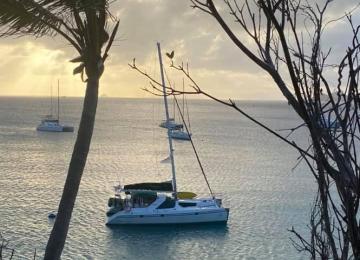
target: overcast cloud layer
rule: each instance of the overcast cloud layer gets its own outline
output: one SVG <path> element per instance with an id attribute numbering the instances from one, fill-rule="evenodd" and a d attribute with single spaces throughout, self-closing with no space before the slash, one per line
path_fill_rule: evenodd
<path id="1" fill-rule="evenodd" d="M 175 64 L 184 61 L 189 61 L 192 74 L 202 87 L 209 92 L 222 98 L 249 99 L 282 99 L 282 96 L 266 74 L 248 60 L 234 45 L 223 32 L 212 17 L 190 7 L 191 3 L 187 0 L 122 0 L 114 3 L 111 9 L 113 14 L 121 20 L 118 36 L 106 65 L 106 70 L 101 81 L 101 94 L 108 96 L 137 97 L 146 97 L 150 96 L 140 89 L 148 84 L 144 78 L 129 68 L 127 64 L 135 57 L 139 65 L 143 67 L 154 76 L 158 75 L 158 67 L 155 42 L 161 41 L 164 52 L 175 50 Z M 45 96 L 49 94 L 49 85 L 55 85 L 58 78 L 61 82 L 61 91 L 63 95 L 72 96 L 83 96 L 84 88 L 79 78 L 72 76 L 73 65 L 67 61 L 77 55 L 61 38 L 50 38 L 36 39 L 24 37 L 19 39 L 0 39 L 0 54 L 3 58 L 0 64 L 0 95 L 38 95 Z M 351 39 L 351 31 L 345 20 L 329 25 L 324 37 L 324 46 L 332 46 L 334 55 L 331 60 L 335 61 L 343 55 Z M 355 6 L 360 0 L 334 0 L 328 11 L 327 20 L 340 17 Z M 178 79 L 172 70 L 168 69 L 168 74 L 174 79 Z M 354 15 L 355 21 L 359 22 L 359 10 Z M 231 17 L 227 22 L 232 23 Z"/>

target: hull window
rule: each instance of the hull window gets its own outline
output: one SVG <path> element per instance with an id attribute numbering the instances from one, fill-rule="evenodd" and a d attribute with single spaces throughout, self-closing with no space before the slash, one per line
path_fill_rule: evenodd
<path id="1" fill-rule="evenodd" d="M 196 203 L 188 202 L 179 202 L 179 205 L 182 207 L 194 207 L 198 205 Z"/>
<path id="2" fill-rule="evenodd" d="M 173 198 L 167 197 L 166 197 L 165 201 L 158 207 L 156 208 L 158 209 L 173 208 L 175 207 L 175 200 Z"/>

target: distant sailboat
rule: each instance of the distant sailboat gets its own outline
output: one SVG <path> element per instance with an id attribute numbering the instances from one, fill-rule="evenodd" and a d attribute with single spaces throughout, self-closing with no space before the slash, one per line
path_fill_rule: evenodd
<path id="1" fill-rule="evenodd" d="M 180 129 L 182 130 L 179 129 L 175 130 L 171 130 L 171 133 L 170 134 L 173 139 L 189 141 L 191 137 L 191 132 L 190 134 L 185 131 L 186 130 Z"/>
<path id="2" fill-rule="evenodd" d="M 190 141 L 191 137 L 192 134 L 182 127 L 183 128 L 175 129 L 171 129 L 171 130 L 170 134 L 173 139 Z M 185 123 L 184 117 L 185 111 L 185 96 L 183 93 L 182 97 L 182 111 L 180 110 L 180 106 L 179 108 L 175 95 L 174 98 L 174 103 L 178 109 L 181 118 L 184 122 Z M 186 105 L 188 118 L 188 123 L 190 123 L 189 115 L 188 111 L 188 107 Z M 183 80 L 183 91 L 184 93 L 184 78 Z M 177 108 L 174 108 L 174 112 L 176 109 Z"/>
<path id="3" fill-rule="evenodd" d="M 51 91 L 51 107 L 50 114 L 45 116 L 45 118 L 41 120 L 41 123 L 37 126 L 36 130 L 38 131 L 51 132 L 71 132 L 75 131 L 73 126 L 64 125 L 60 124 L 59 115 L 60 108 L 59 89 L 59 79 L 58 81 L 58 88 L 57 109 L 57 117 L 56 119 L 53 115 L 53 105 L 52 92 L 52 88 Z"/>
<path id="4" fill-rule="evenodd" d="M 170 117 L 167 119 L 162 121 L 159 126 L 163 128 L 174 130 L 182 130 L 183 128 L 183 124 L 179 123 L 176 122 L 175 117 L 176 113 L 175 100 L 174 101 L 174 115 L 171 119 Z"/>
<path id="5" fill-rule="evenodd" d="M 183 124 L 177 123 L 174 118 L 170 118 L 167 120 L 163 120 L 160 124 L 159 126 L 163 128 L 170 129 L 174 129 L 174 130 L 178 129 L 182 129 L 183 128 Z"/>
<path id="6" fill-rule="evenodd" d="M 229 216 L 229 209 L 222 206 L 221 199 L 216 199 L 208 185 L 212 197 L 208 198 L 195 198 L 197 195 L 191 192 L 177 192 L 175 167 L 172 140 L 170 133 L 172 129 L 168 129 L 169 145 L 169 149 L 172 173 L 172 181 L 156 183 L 139 183 L 115 187 L 115 197 L 111 197 L 108 202 L 109 209 L 107 213 L 107 220 L 106 224 L 110 225 L 143 224 L 174 224 L 197 223 L 220 222 L 226 223 Z M 158 42 L 158 49 L 160 64 L 163 89 L 165 95 L 165 86 L 161 55 L 160 45 Z M 169 115 L 167 98 L 164 94 L 165 111 L 167 120 L 169 120 Z"/>

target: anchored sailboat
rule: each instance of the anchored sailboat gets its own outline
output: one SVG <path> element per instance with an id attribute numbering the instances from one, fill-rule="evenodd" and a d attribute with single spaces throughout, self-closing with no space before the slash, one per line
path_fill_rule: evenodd
<path id="1" fill-rule="evenodd" d="M 171 129 L 170 136 L 171 134 L 172 139 L 183 140 L 190 141 L 192 135 L 187 127 L 181 127 L 183 128 L 175 129 Z M 179 112 L 181 120 L 185 123 L 183 124 L 186 125 L 184 117 L 185 109 L 185 96 L 183 93 L 182 97 L 182 109 L 180 109 L 180 107 L 176 97 L 174 95 L 174 103 L 175 105 L 174 112 L 177 107 Z M 188 118 L 188 123 L 190 124 L 189 114 L 188 109 L 188 108 L 186 105 Z M 184 93 L 184 78 L 183 80 L 183 91 Z"/>
<path id="2" fill-rule="evenodd" d="M 37 126 L 36 130 L 38 131 L 53 132 L 72 132 L 74 131 L 74 127 L 60 124 L 59 113 L 60 115 L 60 109 L 59 88 L 59 79 L 58 81 L 58 88 L 57 109 L 57 115 L 56 119 L 53 115 L 53 108 L 52 89 L 51 92 L 51 107 L 50 114 L 45 116 L 45 118 L 41 120 L 41 123 Z"/>
<path id="3" fill-rule="evenodd" d="M 172 172 L 172 181 L 156 183 L 140 183 L 115 187 L 115 196 L 109 199 L 107 217 L 107 225 L 120 224 L 174 224 L 195 223 L 218 222 L 227 222 L 229 214 L 229 209 L 222 207 L 222 201 L 214 196 L 209 185 L 208 186 L 212 197 L 208 198 L 196 198 L 196 194 L 189 192 L 178 192 L 177 188 L 175 166 L 171 133 L 171 129 L 168 128 L 168 133 L 169 149 Z M 163 88 L 166 118 L 169 122 L 169 115 L 164 76 L 161 53 L 160 44 L 157 43 Z M 198 158 L 196 151 L 194 149 L 196 157 Z M 208 185 L 205 174 L 204 176 Z"/>
<path id="4" fill-rule="evenodd" d="M 181 123 L 177 123 L 175 118 L 176 114 L 176 107 L 175 96 L 174 98 L 173 116 L 174 117 L 170 117 L 162 121 L 159 126 L 163 128 L 174 130 L 183 130 L 184 125 Z"/>
<path id="5" fill-rule="evenodd" d="M 171 129 L 176 130 L 181 129 L 183 128 L 183 124 L 175 122 L 175 119 L 174 118 L 170 118 L 167 120 L 163 120 L 160 124 L 159 126 L 163 128 Z"/>

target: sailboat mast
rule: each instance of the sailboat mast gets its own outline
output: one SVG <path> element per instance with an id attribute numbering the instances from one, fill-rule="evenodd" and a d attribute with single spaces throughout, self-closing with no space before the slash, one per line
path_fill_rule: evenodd
<path id="1" fill-rule="evenodd" d="M 170 123 L 169 116 L 169 112 L 167 99 L 166 92 L 165 81 L 163 67 L 160 43 L 157 43 L 158 52 L 160 67 L 161 78 L 163 87 L 163 94 L 165 106 L 166 120 L 166 125 L 169 126 L 169 121 Z M 171 129 L 167 126 L 170 154 L 171 163 L 172 169 L 172 182 L 174 194 L 175 198 L 177 198 L 177 189 L 176 182 L 175 165 L 173 153 L 173 147 L 171 135 Z"/>
<path id="2" fill-rule="evenodd" d="M 173 95 L 173 115 L 174 123 L 176 120 L 176 107 L 175 98 Z M 175 89 L 175 85 L 173 85 L 174 90 Z"/>
<path id="3" fill-rule="evenodd" d="M 59 97 L 59 78 L 58 80 L 58 93 L 57 106 L 58 106 L 57 113 L 57 118 L 59 122 L 59 110 L 60 106 Z"/>
<path id="4" fill-rule="evenodd" d="M 184 89 L 185 91 L 185 87 L 184 83 L 185 85 L 184 81 L 184 77 L 182 80 L 183 88 L 182 103 L 182 114 L 184 114 L 185 110 L 184 106 L 185 104 L 184 100 L 185 98 Z"/>
<path id="5" fill-rule="evenodd" d="M 52 84 L 50 89 L 51 99 L 51 105 L 50 112 L 50 116 L 53 117 L 53 97 L 52 88 Z"/>

